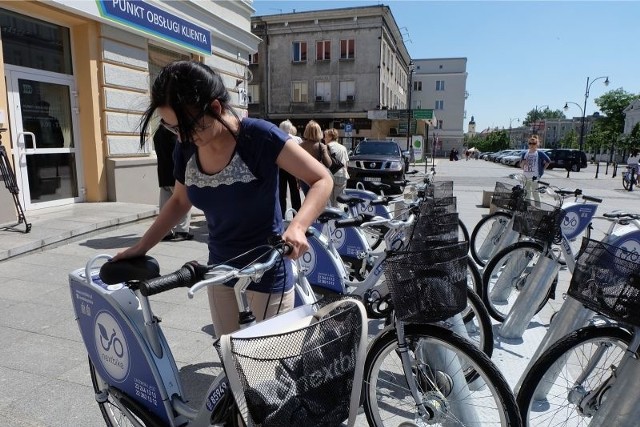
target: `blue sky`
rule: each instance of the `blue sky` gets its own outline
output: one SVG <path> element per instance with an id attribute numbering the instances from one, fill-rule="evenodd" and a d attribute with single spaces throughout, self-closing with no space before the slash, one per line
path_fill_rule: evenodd
<path id="1" fill-rule="evenodd" d="M 640 20 L 640 1 L 421 1 L 391 0 L 383 1 L 276 1 L 254 0 L 253 6 L 257 15 L 263 15 L 349 7 L 382 4 L 390 6 L 396 22 L 405 34 L 405 43 L 412 58 L 466 57 L 468 73 L 465 130 L 469 119 L 474 116 L 478 131 L 490 127 L 515 127 L 518 119 L 523 120 L 527 112 L 538 106 L 548 105 L 552 109 L 561 109 L 568 100 L 583 106 L 587 77 L 609 76 L 610 84 L 606 88 L 600 79 L 591 86 L 586 110 L 588 115 L 598 110 L 593 100 L 609 90 L 621 88 L 630 93 L 640 94 Z M 566 116 L 581 116 L 580 108 L 570 103 Z"/>

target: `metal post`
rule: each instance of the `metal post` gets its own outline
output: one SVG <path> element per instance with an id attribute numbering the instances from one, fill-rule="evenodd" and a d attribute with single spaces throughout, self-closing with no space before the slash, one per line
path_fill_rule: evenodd
<path id="1" fill-rule="evenodd" d="M 586 109 L 587 101 L 589 93 L 589 77 L 587 77 L 587 80 L 585 94 L 583 110 L 582 109 L 581 128 L 580 134 L 579 147 L 580 151 L 583 151 L 584 135 L 585 117 L 586 113 Z"/>
<path id="2" fill-rule="evenodd" d="M 414 62 L 410 61 L 409 66 L 409 84 L 408 97 L 407 132 L 407 144 L 406 148 L 408 151 L 410 146 L 411 140 L 411 129 L 412 107 L 412 88 L 413 82 L 412 83 L 413 70 L 413 63 Z"/>
<path id="3" fill-rule="evenodd" d="M 598 178 L 599 168 L 599 162 L 600 164 L 599 160 L 597 163 L 596 161 L 596 172 L 595 176 L 596 180 Z"/>

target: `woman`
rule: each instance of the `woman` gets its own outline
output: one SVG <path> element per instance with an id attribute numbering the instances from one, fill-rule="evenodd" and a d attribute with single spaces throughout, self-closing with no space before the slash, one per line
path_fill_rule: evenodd
<path id="1" fill-rule="evenodd" d="M 322 139 L 323 137 L 323 133 L 319 124 L 313 120 L 310 120 L 305 127 L 305 128 L 300 146 L 308 153 L 320 162 L 327 169 L 331 164 L 331 160 L 327 148 Z M 306 198 L 309 187 L 305 182 L 301 182 L 300 187 Z"/>
<path id="2" fill-rule="evenodd" d="M 255 252 L 249 253 L 253 248 L 267 243 L 270 236 L 278 232 L 293 249 L 289 257 L 296 259 L 308 249 L 305 231 L 324 208 L 332 187 L 331 176 L 288 135 L 272 124 L 262 120 L 238 117 L 230 104 L 230 96 L 220 76 L 205 64 L 194 61 L 177 61 L 164 66 L 151 88 L 151 102 L 142 119 L 140 144 L 144 146 L 146 133 L 154 114 L 160 115 L 160 124 L 175 134 L 180 141 L 174 152 L 175 191 L 152 225 L 137 243 L 116 256 L 115 260 L 143 255 L 158 243 L 193 204 L 206 215 L 209 237 L 209 264 L 226 263 L 242 267 L 257 257 Z M 267 273 L 259 283 L 252 283 L 247 294 L 254 315 L 260 320 L 292 307 L 294 302 L 292 275 L 290 261 Z M 282 214 L 278 201 L 278 171 L 280 167 L 310 185 L 306 200 L 283 234 Z M 217 337 L 238 329 L 238 311 L 232 287 L 216 286 L 208 289 L 212 319 Z"/>
<path id="3" fill-rule="evenodd" d="M 330 153 L 336 157 L 344 166 L 333 174 L 333 178 L 334 184 L 332 193 L 330 197 L 330 203 L 332 207 L 339 207 L 338 204 L 337 197 L 344 192 L 347 185 L 347 181 L 349 177 L 347 166 L 349 161 L 348 152 L 346 148 L 338 142 L 339 133 L 335 128 L 331 128 L 324 131 L 324 140 Z"/>

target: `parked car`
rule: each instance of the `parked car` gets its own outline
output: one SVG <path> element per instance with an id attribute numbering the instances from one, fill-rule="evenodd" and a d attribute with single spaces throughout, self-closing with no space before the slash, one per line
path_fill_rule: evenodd
<path id="1" fill-rule="evenodd" d="M 374 191 L 378 190 L 371 183 L 380 182 L 391 186 L 391 191 L 385 191 L 385 193 L 394 194 L 400 194 L 404 191 L 405 181 L 405 159 L 400 148 L 396 142 L 385 140 L 364 140 L 349 154 L 348 172 L 350 177 L 347 183 L 348 188 L 355 188 L 357 183 L 361 182 L 365 188 Z"/>
<path id="2" fill-rule="evenodd" d="M 587 157 L 585 152 L 575 149 L 551 149 L 546 154 L 550 157 L 551 162 L 547 169 L 560 168 L 570 170 L 575 172 L 587 167 Z"/>
<path id="3" fill-rule="evenodd" d="M 513 150 L 513 152 L 509 154 L 505 155 L 500 158 L 500 162 L 503 164 L 510 166 L 520 167 L 520 163 L 522 156 L 522 154 L 527 150 Z"/>

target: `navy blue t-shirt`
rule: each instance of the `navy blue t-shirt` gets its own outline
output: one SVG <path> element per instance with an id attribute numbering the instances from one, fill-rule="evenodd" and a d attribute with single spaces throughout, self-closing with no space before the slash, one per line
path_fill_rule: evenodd
<path id="1" fill-rule="evenodd" d="M 176 180 L 185 185 L 189 199 L 194 206 L 204 212 L 207 221 L 209 240 L 209 264 L 223 263 L 261 245 L 265 245 L 273 234 L 283 234 L 282 214 L 278 200 L 278 167 L 276 160 L 285 143 L 291 137 L 273 124 L 259 119 L 243 118 L 236 139 L 236 148 L 228 165 L 218 173 L 210 175 L 202 172 L 195 144 L 177 144 L 174 154 Z M 279 269 L 267 272 L 260 282 L 251 284 L 249 289 L 264 292 L 277 292 L 290 289 L 293 284 L 290 261 L 286 260 Z M 257 258 L 264 250 L 250 253 L 228 264 L 241 267 Z"/>

